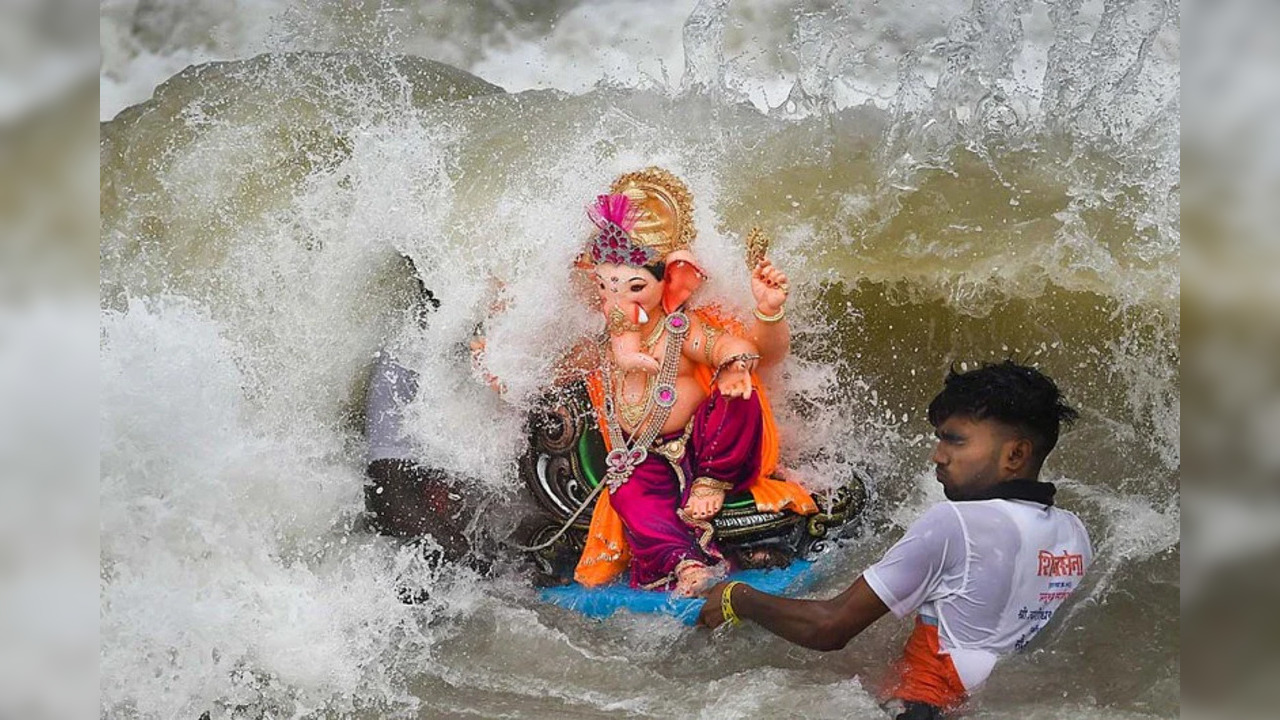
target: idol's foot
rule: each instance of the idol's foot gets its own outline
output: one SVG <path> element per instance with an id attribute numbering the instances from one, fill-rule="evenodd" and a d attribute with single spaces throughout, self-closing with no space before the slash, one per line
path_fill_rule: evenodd
<path id="1" fill-rule="evenodd" d="M 678 597 L 702 597 L 719 578 L 719 574 L 712 569 L 699 564 L 691 564 L 677 572 L 677 585 L 673 592 Z"/>
<path id="2" fill-rule="evenodd" d="M 725 497 L 725 490 L 713 488 L 695 483 L 687 505 L 684 509 L 686 514 L 695 521 L 709 522 L 722 509 Z"/>

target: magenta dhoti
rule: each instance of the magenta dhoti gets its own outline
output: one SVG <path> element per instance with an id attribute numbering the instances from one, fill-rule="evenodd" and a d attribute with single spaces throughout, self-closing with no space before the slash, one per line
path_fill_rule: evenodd
<path id="1" fill-rule="evenodd" d="M 710 523 L 683 519 L 679 511 L 687 502 L 694 481 L 702 477 L 731 485 L 730 493 L 740 492 L 756 478 L 760 470 L 763 424 L 762 407 L 756 394 L 748 400 L 724 397 L 715 388 L 712 393 L 696 410 L 683 455 L 675 462 L 653 448 L 625 483 L 611 495 L 611 504 L 621 518 L 631 551 L 630 584 L 634 587 L 665 588 L 674 584 L 676 570 L 682 563 L 693 562 L 712 567 L 724 561 L 711 538 Z M 683 432 L 657 438 L 654 447 L 664 447 L 684 436 Z"/>

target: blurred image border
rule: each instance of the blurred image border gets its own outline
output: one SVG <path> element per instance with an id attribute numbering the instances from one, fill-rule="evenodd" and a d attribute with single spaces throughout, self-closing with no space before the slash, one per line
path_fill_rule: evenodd
<path id="1" fill-rule="evenodd" d="M 1183 531 L 1188 542 L 1182 555 L 1183 717 L 1273 717 L 1280 698 L 1280 651 L 1271 639 L 1280 636 L 1280 620 L 1274 611 L 1280 596 L 1280 351 L 1280 236 L 1280 124 L 1274 120 L 1280 107 L 1280 87 L 1272 80 L 1280 70 L 1280 4 L 1265 0 L 1190 0 L 1182 3 L 1183 62 L 1182 145 L 1182 226 L 1185 233 L 1182 262 L 1184 457 Z"/>
<path id="2" fill-rule="evenodd" d="M 98 171 L 97 5 L 81 0 L 16 0 L 0 5 L 0 717 L 46 718 L 89 717 L 98 714 L 98 602 L 97 301 Z"/>

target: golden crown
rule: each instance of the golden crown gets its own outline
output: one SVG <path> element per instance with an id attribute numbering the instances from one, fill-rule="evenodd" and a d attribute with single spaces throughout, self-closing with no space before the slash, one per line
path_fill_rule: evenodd
<path id="1" fill-rule="evenodd" d="M 649 167 L 642 170 L 624 174 L 612 183 L 610 193 L 625 195 L 638 210 L 635 224 L 629 233 L 636 244 L 651 248 L 662 258 L 674 251 L 688 249 L 696 234 L 693 219 L 693 197 L 685 184 L 671 172 L 659 167 Z"/>

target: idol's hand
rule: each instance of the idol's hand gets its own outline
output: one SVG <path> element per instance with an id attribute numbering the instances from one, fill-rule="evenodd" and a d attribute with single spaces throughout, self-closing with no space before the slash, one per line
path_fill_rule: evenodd
<path id="1" fill-rule="evenodd" d="M 750 399 L 752 394 L 752 381 L 750 373 L 754 368 L 756 363 L 755 359 L 748 360 L 741 359 L 733 361 L 727 366 L 720 370 L 717 379 L 717 386 L 724 397 Z"/>
<path id="2" fill-rule="evenodd" d="M 473 369 L 484 381 L 493 390 L 500 395 L 505 394 L 506 387 L 497 377 L 488 372 L 485 366 L 484 358 L 486 347 L 486 339 L 476 335 L 469 343 Z"/>
<path id="3" fill-rule="evenodd" d="M 788 298 L 789 290 L 789 285 L 787 276 L 773 265 L 769 259 L 764 258 L 755 267 L 751 276 L 751 290 L 757 304 L 757 310 L 766 315 L 776 315 L 782 308 Z"/>

